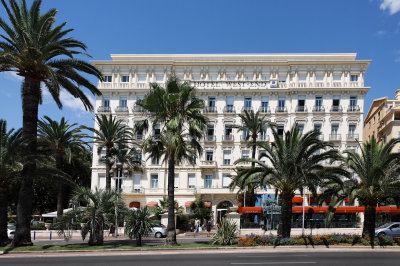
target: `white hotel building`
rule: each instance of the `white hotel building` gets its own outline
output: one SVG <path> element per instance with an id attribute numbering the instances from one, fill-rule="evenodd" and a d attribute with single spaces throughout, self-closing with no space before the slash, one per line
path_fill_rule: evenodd
<path id="1" fill-rule="evenodd" d="M 362 141 L 364 102 L 364 97 L 370 88 L 364 85 L 365 73 L 371 60 L 356 60 L 356 53 L 343 54 L 121 54 L 111 55 L 112 60 L 92 62 L 104 75 L 106 81 L 98 83 L 98 88 L 104 94 L 96 99 L 96 114 L 110 114 L 114 115 L 132 127 L 136 121 L 142 119 L 143 111 L 135 105 L 137 99 L 142 99 L 148 90 L 150 82 L 164 83 L 168 76 L 172 73 L 196 87 L 198 96 L 204 100 L 207 106 L 204 112 L 209 117 L 209 124 L 203 144 L 204 152 L 198 159 L 195 166 L 185 164 L 177 166 L 175 184 L 175 196 L 180 206 L 189 207 L 191 201 L 201 198 L 212 206 L 216 221 L 228 206 L 237 206 L 236 191 L 231 191 L 227 188 L 230 182 L 229 175 L 234 174 L 234 161 L 243 157 L 249 157 L 251 153 L 244 140 L 243 135 L 230 125 L 242 123 L 238 115 L 245 110 L 254 110 L 266 114 L 269 120 L 277 124 L 279 131 L 287 130 L 296 123 L 304 132 L 319 128 L 325 141 L 331 141 L 339 150 L 358 149 L 357 141 Z M 167 166 L 147 159 L 143 173 L 126 172 L 122 185 L 123 198 L 129 206 L 139 206 L 152 205 L 167 194 Z M 101 164 L 94 145 L 93 160 L 92 187 L 105 188 L 105 167 Z M 269 128 L 259 139 L 268 141 L 272 136 Z M 138 142 L 145 137 L 146 133 L 135 136 Z M 269 190 L 258 193 L 274 194 L 274 190 Z"/>

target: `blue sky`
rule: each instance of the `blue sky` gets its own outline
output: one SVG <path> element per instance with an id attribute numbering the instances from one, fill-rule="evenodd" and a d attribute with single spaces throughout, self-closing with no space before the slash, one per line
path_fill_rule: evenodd
<path id="1" fill-rule="evenodd" d="M 305 1 L 293 0 L 204 0 L 200 1 L 190 0 L 177 1 L 173 0 L 113 0 L 44 0 L 42 9 L 57 8 L 59 12 L 58 19 L 60 23 L 66 21 L 68 26 L 76 30 L 70 35 L 85 42 L 89 48 L 88 52 L 96 60 L 110 59 L 109 54 L 116 53 L 303 53 L 354 52 L 358 53 L 358 59 L 369 59 L 373 61 L 366 75 L 366 85 L 372 87 L 366 98 L 366 110 L 374 98 L 386 96 L 394 97 L 394 89 L 400 89 L 400 0 L 338 0 L 332 1 L 310 0 Z M 8 120 L 10 127 L 20 127 L 22 119 L 20 91 L 20 78 L 12 73 L 0 73 L 0 118 Z M 54 118 L 66 117 L 70 121 L 92 126 L 94 114 L 83 111 L 79 101 L 63 93 L 64 110 L 59 110 L 45 92 L 44 102 L 40 107 L 40 115 L 48 115 Z M 4 12 L 1 8 L 0 15 L 4 18 Z"/>

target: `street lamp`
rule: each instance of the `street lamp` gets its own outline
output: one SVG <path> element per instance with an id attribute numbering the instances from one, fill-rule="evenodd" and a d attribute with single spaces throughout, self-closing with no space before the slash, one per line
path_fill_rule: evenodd
<path id="1" fill-rule="evenodd" d="M 117 198 L 115 206 L 115 236 L 118 237 L 118 211 L 117 206 L 119 199 L 120 188 L 122 180 L 122 168 L 123 164 L 119 162 L 117 163 L 116 164 L 117 169 L 116 180 L 116 186 Z"/>

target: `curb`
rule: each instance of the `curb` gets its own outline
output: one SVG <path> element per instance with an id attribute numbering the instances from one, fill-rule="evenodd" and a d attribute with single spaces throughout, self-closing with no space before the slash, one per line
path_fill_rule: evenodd
<path id="1" fill-rule="evenodd" d="M 279 246 L 275 247 L 271 246 L 240 247 L 210 247 L 188 248 L 151 248 L 129 249 L 104 249 L 82 250 L 49 250 L 27 251 L 10 251 L 6 253 L 3 251 L 1 251 L 0 255 L 15 254 L 48 254 L 65 253 L 69 254 L 74 253 L 87 253 L 106 252 L 110 253 L 115 252 L 141 252 L 164 251 L 210 251 L 217 250 L 221 251 L 226 250 L 264 250 L 295 249 L 298 251 L 301 249 L 310 251 L 311 250 L 319 251 L 326 250 L 355 250 L 359 249 L 366 250 L 400 250 L 400 246 L 389 246 L 383 247 L 377 246 L 373 249 L 369 246 L 332 246 L 328 248 L 322 245 L 318 245 L 313 248 L 312 246 L 307 247 L 303 246 Z"/>

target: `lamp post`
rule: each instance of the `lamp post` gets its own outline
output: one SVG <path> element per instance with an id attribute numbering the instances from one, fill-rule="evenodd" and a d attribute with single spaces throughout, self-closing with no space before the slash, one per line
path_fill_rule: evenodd
<path id="1" fill-rule="evenodd" d="M 120 184 L 122 177 L 122 163 L 118 162 L 116 165 L 117 169 L 116 180 L 116 186 L 117 198 L 115 206 L 115 237 L 118 237 L 118 210 L 117 206 L 119 198 L 120 188 Z"/>

